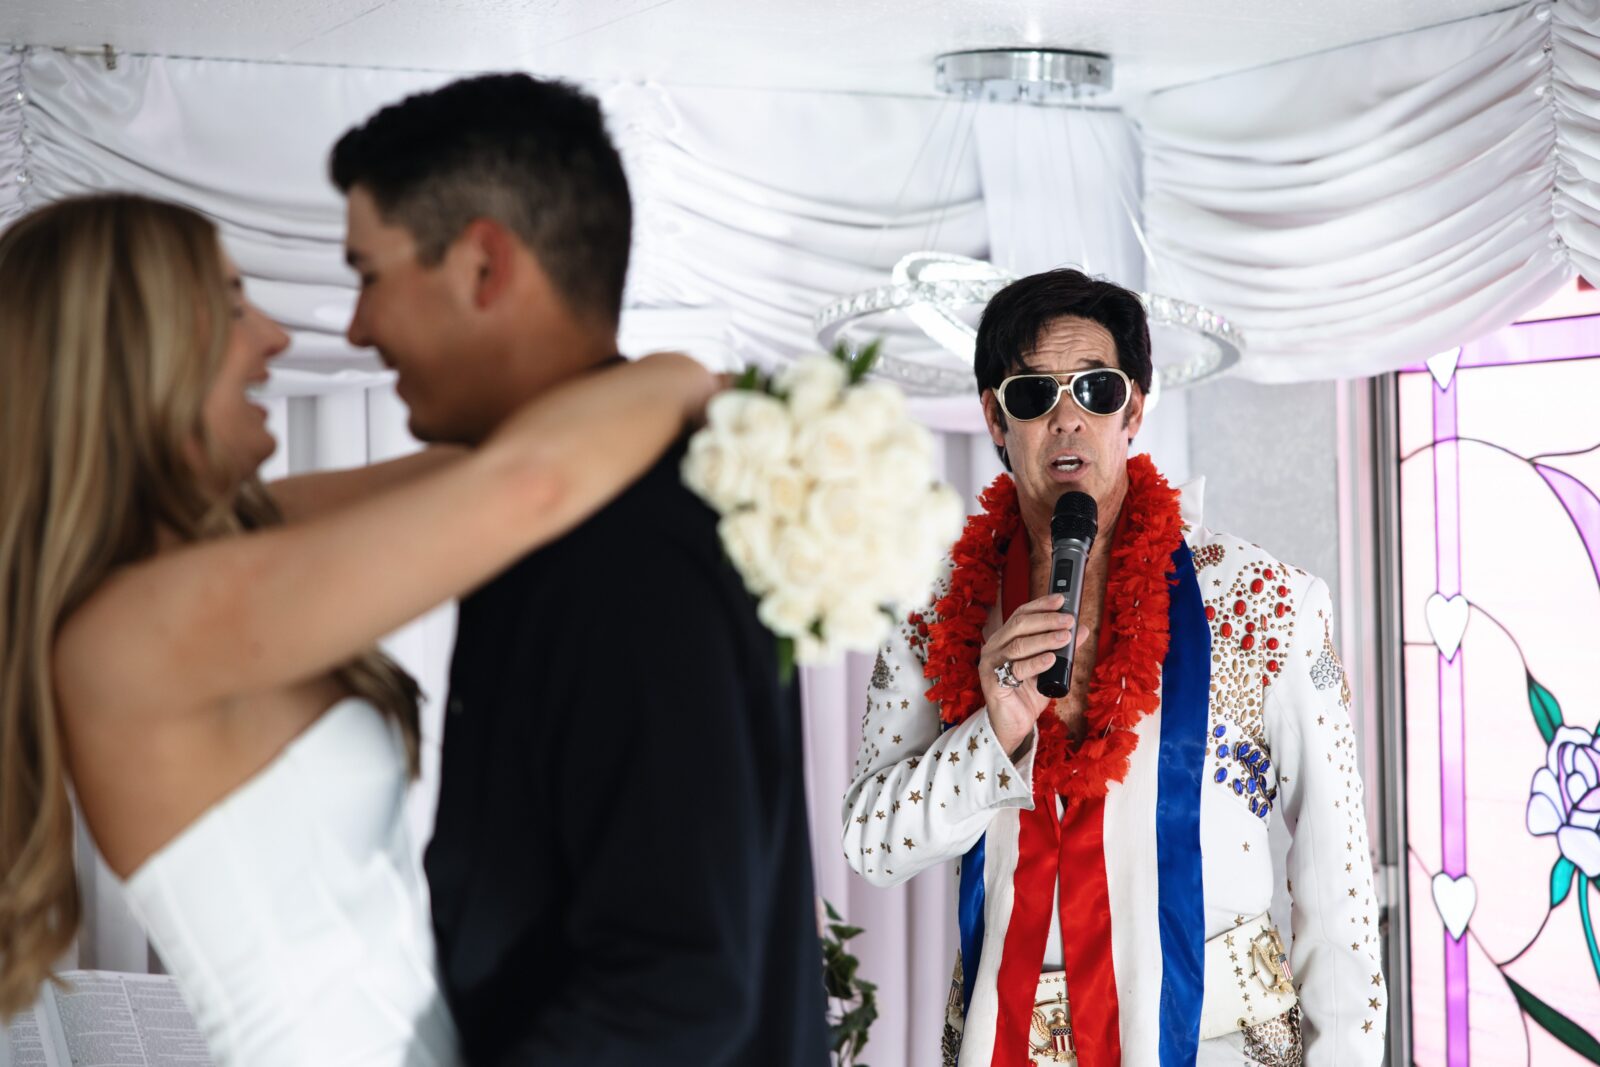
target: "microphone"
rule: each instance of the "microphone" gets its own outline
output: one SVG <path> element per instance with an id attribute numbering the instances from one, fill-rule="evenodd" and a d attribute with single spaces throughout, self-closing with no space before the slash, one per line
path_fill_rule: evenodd
<path id="1" fill-rule="evenodd" d="M 1054 699 L 1064 698 L 1069 692 L 1073 659 L 1076 645 L 1077 615 L 1080 609 L 1083 582 L 1087 563 L 1098 529 L 1098 511 L 1095 499 L 1088 492 L 1072 491 L 1062 495 L 1056 502 L 1051 523 L 1053 564 L 1049 594 L 1063 594 L 1064 602 L 1059 611 L 1074 616 L 1073 634 L 1064 648 L 1057 651 L 1054 663 L 1037 678 L 1036 687 L 1042 695 Z"/>

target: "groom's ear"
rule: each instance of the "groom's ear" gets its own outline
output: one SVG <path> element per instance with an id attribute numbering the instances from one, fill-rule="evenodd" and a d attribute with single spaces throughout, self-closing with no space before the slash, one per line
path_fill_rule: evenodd
<path id="1" fill-rule="evenodd" d="M 468 262 L 475 273 L 473 281 L 473 302 L 475 309 L 484 310 L 493 305 L 511 288 L 515 266 L 518 243 L 513 234 L 501 224 L 491 219 L 477 219 L 469 223 L 460 240 L 468 246 Z"/>

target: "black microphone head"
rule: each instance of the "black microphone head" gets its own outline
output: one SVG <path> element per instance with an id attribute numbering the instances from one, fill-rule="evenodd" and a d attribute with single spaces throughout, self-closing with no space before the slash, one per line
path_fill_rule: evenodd
<path id="1" fill-rule="evenodd" d="M 1094 497 L 1082 491 L 1071 491 L 1062 495 L 1056 502 L 1051 523 L 1052 538 L 1060 540 L 1067 539 L 1093 542 L 1098 531 L 1098 508 Z"/>

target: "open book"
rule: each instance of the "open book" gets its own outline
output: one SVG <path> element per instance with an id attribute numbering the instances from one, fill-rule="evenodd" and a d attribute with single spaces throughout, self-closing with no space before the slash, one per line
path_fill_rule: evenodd
<path id="1" fill-rule="evenodd" d="M 33 1008 L 17 1016 L 0 1033 L 0 1067 L 213 1067 L 205 1042 L 171 977 L 100 971 L 74 971 L 61 974 L 68 987 L 61 989 L 46 985 Z"/>

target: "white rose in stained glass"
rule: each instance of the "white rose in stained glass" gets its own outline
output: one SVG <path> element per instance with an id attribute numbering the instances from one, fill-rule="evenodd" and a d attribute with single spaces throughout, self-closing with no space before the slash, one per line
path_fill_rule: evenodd
<path id="1" fill-rule="evenodd" d="M 1557 728 L 1549 745 L 1546 766 L 1539 769 L 1533 777 L 1526 818 L 1528 831 L 1537 836 L 1554 835 L 1563 856 L 1590 879 L 1600 877 L 1600 750 L 1592 733 L 1585 729 L 1564 725 Z"/>

